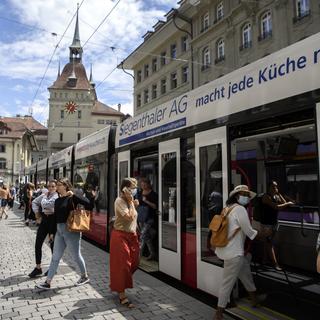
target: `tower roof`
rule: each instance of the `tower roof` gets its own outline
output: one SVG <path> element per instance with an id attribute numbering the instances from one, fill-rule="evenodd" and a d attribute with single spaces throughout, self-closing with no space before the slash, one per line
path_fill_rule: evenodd
<path id="1" fill-rule="evenodd" d="M 65 65 L 61 74 L 49 89 L 83 89 L 87 90 L 92 89 L 92 87 L 87 77 L 86 71 L 84 66 L 81 62 L 77 61 L 73 61 L 75 62 L 70 62 Z M 72 78 L 73 76 L 77 80 L 75 86 L 71 85 L 69 79 Z"/>
<path id="2" fill-rule="evenodd" d="M 73 40 L 71 46 L 69 47 L 70 51 L 70 61 L 75 58 L 79 58 L 81 62 L 82 54 L 83 50 L 81 46 L 79 28 L 79 23 L 78 14 L 79 8 L 77 8 L 76 19 L 75 29 L 74 34 Z"/>

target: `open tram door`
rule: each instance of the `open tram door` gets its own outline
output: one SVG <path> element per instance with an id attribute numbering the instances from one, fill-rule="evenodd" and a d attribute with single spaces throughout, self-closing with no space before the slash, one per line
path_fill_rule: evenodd
<path id="1" fill-rule="evenodd" d="M 209 231 L 208 227 L 213 215 L 219 214 L 228 196 L 228 181 L 226 137 L 226 126 L 198 133 L 195 136 L 196 190 L 196 213 L 197 221 L 196 225 L 197 243 L 197 287 L 204 291 L 212 294 L 218 296 L 223 271 L 222 267 L 222 263 L 208 247 L 207 240 Z"/>
<path id="2" fill-rule="evenodd" d="M 180 228 L 181 222 L 180 197 L 180 139 L 174 139 L 168 141 L 159 143 L 159 209 L 160 213 L 159 218 L 159 270 L 181 281 L 181 232 Z"/>
<path id="3" fill-rule="evenodd" d="M 118 196 L 120 192 L 120 186 L 123 179 L 130 176 L 130 150 L 126 151 L 120 152 L 118 154 L 118 180 Z"/>

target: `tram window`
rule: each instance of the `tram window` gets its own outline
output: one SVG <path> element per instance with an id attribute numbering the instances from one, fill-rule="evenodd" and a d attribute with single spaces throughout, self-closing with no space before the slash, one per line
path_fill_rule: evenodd
<path id="1" fill-rule="evenodd" d="M 181 139 L 181 223 L 183 232 L 196 233 L 196 218 L 195 195 L 195 155 L 194 136 L 193 138 Z"/>
<path id="2" fill-rule="evenodd" d="M 207 262 L 221 265 L 221 262 L 208 247 L 207 242 L 209 230 L 208 227 L 213 216 L 220 213 L 223 206 L 222 187 L 223 178 L 222 173 L 222 144 L 217 144 L 215 145 L 201 147 L 199 151 L 200 153 L 199 157 L 200 161 L 200 176 L 201 218 L 201 259 Z"/>
<path id="3" fill-rule="evenodd" d="M 310 225 L 319 223 L 318 193 L 319 189 L 317 148 L 315 127 L 312 123 L 298 127 L 288 127 L 284 130 L 271 131 L 250 136 L 244 136 L 233 141 L 235 147 L 233 157 L 237 158 L 233 166 L 237 169 L 232 171 L 232 184 L 248 184 L 255 191 L 259 193 L 264 193 L 268 191 L 268 184 L 271 180 L 275 180 L 278 184 L 280 193 L 288 200 L 293 200 L 295 205 L 283 209 L 278 212 L 278 220 L 282 223 L 299 223 L 303 222 Z"/>
<path id="4" fill-rule="evenodd" d="M 162 154 L 161 159 L 162 181 L 161 180 L 162 192 L 162 247 L 173 251 L 177 252 L 177 210 L 177 203 L 176 199 L 177 193 L 177 182 L 176 178 L 177 166 L 177 156 L 176 152 L 172 152 L 168 153 Z"/>
<path id="5" fill-rule="evenodd" d="M 92 196 L 92 190 L 95 194 L 94 208 L 94 212 L 107 214 L 107 201 L 108 183 L 107 179 L 108 175 L 107 166 L 106 155 L 105 151 L 97 154 L 86 157 L 75 161 L 75 166 L 74 175 L 73 179 L 76 192 L 80 194 L 85 193 L 86 196 Z"/>
<path id="6" fill-rule="evenodd" d="M 119 187 L 123 179 L 128 177 L 129 176 L 128 167 L 128 161 L 121 161 L 119 164 L 119 185 L 118 183 Z"/>

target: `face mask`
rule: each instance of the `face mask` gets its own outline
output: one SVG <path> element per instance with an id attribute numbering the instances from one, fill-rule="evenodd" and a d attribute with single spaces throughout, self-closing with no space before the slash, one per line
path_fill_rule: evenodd
<path id="1" fill-rule="evenodd" d="M 249 197 L 240 195 L 238 199 L 238 202 L 239 204 L 244 206 L 248 204 L 250 200 Z"/>
<path id="2" fill-rule="evenodd" d="M 133 197 L 136 196 L 137 192 L 137 188 L 133 188 L 135 189 L 131 189 L 131 193 Z"/>

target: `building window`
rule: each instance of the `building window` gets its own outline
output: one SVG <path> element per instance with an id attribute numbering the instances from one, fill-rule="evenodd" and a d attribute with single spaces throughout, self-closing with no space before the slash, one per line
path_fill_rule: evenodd
<path id="1" fill-rule="evenodd" d="M 78 110 L 78 119 L 81 119 L 82 118 L 82 114 L 81 110 Z"/>
<path id="2" fill-rule="evenodd" d="M 63 119 L 64 119 L 64 110 L 61 110 L 60 113 L 60 118 Z"/>
<path id="3" fill-rule="evenodd" d="M 63 94 L 65 95 L 65 99 L 69 98 L 68 97 L 68 93 Z"/>
<path id="4" fill-rule="evenodd" d="M 156 99 L 157 97 L 157 84 L 153 84 L 155 85 L 152 85 L 152 99 Z"/>
<path id="5" fill-rule="evenodd" d="M 173 89 L 177 88 L 177 74 L 178 73 L 174 72 L 172 73 L 171 74 L 171 89 Z"/>
<path id="6" fill-rule="evenodd" d="M 211 61 L 210 55 L 210 51 L 209 47 L 205 47 L 202 52 L 202 68 L 200 69 L 204 70 L 208 69 L 210 67 Z"/>
<path id="7" fill-rule="evenodd" d="M 188 66 L 184 66 L 183 68 L 182 66 L 182 83 L 186 83 L 188 80 L 188 76 L 189 70 Z"/>
<path id="8" fill-rule="evenodd" d="M 81 133 L 78 133 L 77 136 L 77 140 L 78 142 L 81 138 Z"/>
<path id="9" fill-rule="evenodd" d="M 161 94 L 165 94 L 166 92 L 166 78 L 162 79 L 161 80 Z"/>
<path id="10" fill-rule="evenodd" d="M 147 89 L 145 90 L 144 91 L 144 102 L 145 104 L 149 102 L 149 90 Z"/>
<path id="11" fill-rule="evenodd" d="M 258 39 L 259 41 L 263 40 L 272 36 L 272 22 L 271 11 L 266 11 L 261 17 L 261 26 L 260 35 Z"/>
<path id="12" fill-rule="evenodd" d="M 176 58 L 177 51 L 176 46 L 176 44 L 172 44 L 171 47 L 170 51 L 171 55 L 171 58 L 174 59 Z"/>
<path id="13" fill-rule="evenodd" d="M 310 7 L 309 0 L 296 0 L 295 3 L 295 17 L 293 18 L 293 22 L 295 23 L 310 15 Z"/>
<path id="14" fill-rule="evenodd" d="M 142 79 L 142 74 L 141 70 L 138 70 L 137 73 L 137 83 L 140 83 Z"/>
<path id="15" fill-rule="evenodd" d="M 104 120 L 102 119 L 98 119 L 97 122 L 97 124 L 104 124 Z"/>
<path id="16" fill-rule="evenodd" d="M 216 10 L 216 21 L 220 21 L 224 16 L 224 9 L 223 2 L 221 2 L 217 5 Z"/>
<path id="17" fill-rule="evenodd" d="M 183 36 L 181 39 L 181 52 L 186 52 L 187 50 L 187 42 L 188 38 L 187 36 Z"/>
<path id="18" fill-rule="evenodd" d="M 38 161 L 40 161 L 44 159 L 42 158 L 44 157 L 40 156 L 38 157 Z"/>
<path id="19" fill-rule="evenodd" d="M 215 63 L 218 63 L 224 60 L 225 60 L 225 44 L 223 39 L 220 39 L 217 43 L 216 50 L 217 58 L 215 59 Z"/>
<path id="20" fill-rule="evenodd" d="M 209 14 L 208 12 L 202 16 L 201 19 L 201 32 L 203 32 L 209 28 L 210 21 L 209 18 Z"/>
<path id="21" fill-rule="evenodd" d="M 1 153 L 5 153 L 6 151 L 6 145 L 4 144 L 0 144 L 0 151 Z"/>
<path id="22" fill-rule="evenodd" d="M 6 159 L 2 158 L 0 158 L 0 169 L 6 169 Z"/>
<path id="23" fill-rule="evenodd" d="M 240 46 L 240 50 L 247 49 L 245 48 L 250 48 L 252 45 L 252 40 L 251 25 L 252 24 L 248 23 L 244 25 L 242 29 L 242 45 Z"/>
<path id="24" fill-rule="evenodd" d="M 147 63 L 144 67 L 144 78 L 147 78 L 149 75 L 149 66 Z"/>
<path id="25" fill-rule="evenodd" d="M 163 66 L 166 64 L 166 52 L 165 51 L 161 53 L 160 62 L 162 67 Z"/>
<path id="26" fill-rule="evenodd" d="M 137 94 L 137 99 L 136 97 L 137 101 L 137 107 L 140 107 L 141 105 L 141 94 Z"/>
<path id="27" fill-rule="evenodd" d="M 152 72 L 156 72 L 157 70 L 157 58 L 154 58 L 152 61 Z"/>
<path id="28" fill-rule="evenodd" d="M 61 143 L 63 140 L 63 133 L 60 133 L 60 136 L 59 139 Z"/>

